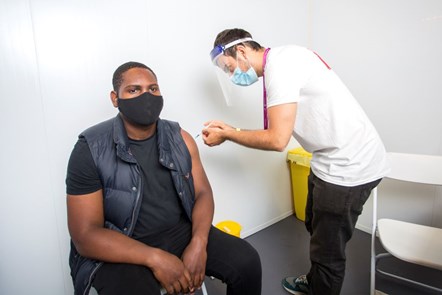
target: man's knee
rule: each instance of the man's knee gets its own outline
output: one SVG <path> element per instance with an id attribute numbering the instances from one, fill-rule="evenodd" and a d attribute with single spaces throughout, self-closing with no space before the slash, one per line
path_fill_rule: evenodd
<path id="1" fill-rule="evenodd" d="M 247 241 L 246 243 L 247 253 L 244 253 L 245 255 L 243 263 L 245 264 L 247 268 L 259 269 L 261 272 L 261 262 L 259 254 L 255 248 L 251 246 Z"/>

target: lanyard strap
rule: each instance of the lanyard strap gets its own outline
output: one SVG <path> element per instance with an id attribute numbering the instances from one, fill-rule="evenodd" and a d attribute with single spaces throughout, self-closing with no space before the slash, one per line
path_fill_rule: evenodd
<path id="1" fill-rule="evenodd" d="M 271 49 L 269 48 L 267 48 L 264 53 L 263 58 L 263 112 L 264 124 L 264 128 L 265 130 L 268 129 L 268 124 L 267 105 L 267 96 L 265 82 L 265 68 L 268 51 Z"/>

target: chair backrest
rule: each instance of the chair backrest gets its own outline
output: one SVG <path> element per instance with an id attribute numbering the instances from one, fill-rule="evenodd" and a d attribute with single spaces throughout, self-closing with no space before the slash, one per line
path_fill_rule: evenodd
<path id="1" fill-rule="evenodd" d="M 418 183 L 436 185 L 442 185 L 442 156 L 426 155 L 399 153 L 392 153 L 388 153 L 388 157 L 391 167 L 391 171 L 387 176 L 387 178 Z"/>

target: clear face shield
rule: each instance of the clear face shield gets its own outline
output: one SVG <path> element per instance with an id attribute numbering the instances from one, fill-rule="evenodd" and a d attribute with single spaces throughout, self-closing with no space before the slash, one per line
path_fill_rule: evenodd
<path id="1" fill-rule="evenodd" d="M 233 65 L 235 69 L 233 72 L 231 71 L 232 65 L 228 64 L 233 59 L 224 55 L 225 50 L 240 43 L 254 40 L 251 38 L 243 38 L 229 43 L 224 46 L 216 45 L 210 53 L 211 59 L 215 67 L 216 74 L 223 93 L 223 95 L 228 106 L 232 106 L 237 101 L 251 93 L 250 90 L 242 86 L 247 86 L 251 85 L 258 80 L 256 73 L 247 60 L 237 54 L 236 63 Z"/>

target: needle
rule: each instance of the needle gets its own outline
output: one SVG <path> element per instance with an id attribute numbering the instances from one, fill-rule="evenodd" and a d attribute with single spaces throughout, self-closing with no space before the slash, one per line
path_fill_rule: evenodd
<path id="1" fill-rule="evenodd" d="M 212 123 L 209 124 L 202 129 L 206 129 L 210 127 Z M 198 133 L 194 138 L 196 139 L 197 138 L 202 134 L 200 133 Z"/>

